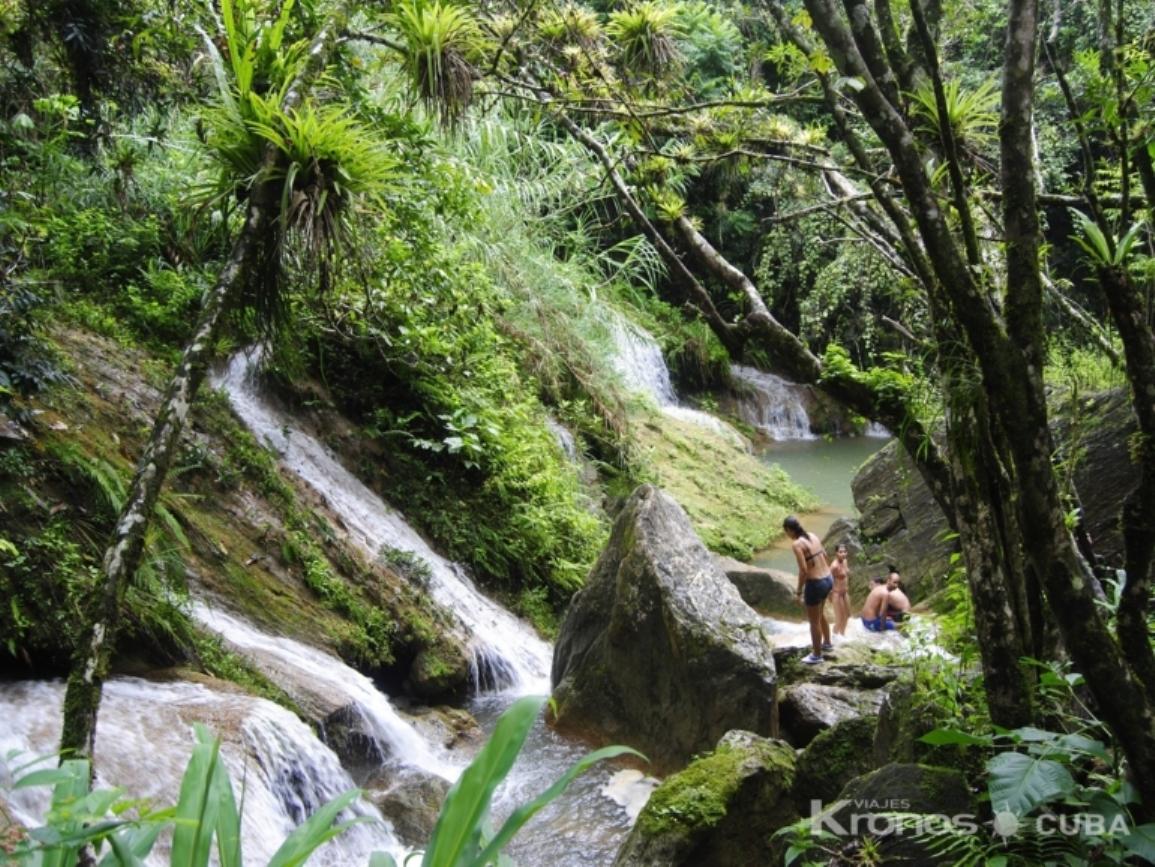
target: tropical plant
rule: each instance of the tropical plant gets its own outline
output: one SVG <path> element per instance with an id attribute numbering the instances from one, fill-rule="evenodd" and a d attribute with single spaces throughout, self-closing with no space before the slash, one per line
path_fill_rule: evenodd
<path id="1" fill-rule="evenodd" d="M 619 48 L 621 68 L 657 76 L 667 73 L 680 61 L 681 53 L 678 42 L 684 34 L 679 5 L 655 0 L 643 0 L 610 14 L 606 29 L 607 34 Z"/>
<path id="2" fill-rule="evenodd" d="M 473 93 L 473 71 L 469 60 L 483 44 L 481 31 L 472 13 L 467 8 L 438 0 L 405 0 L 395 7 L 388 20 L 404 40 L 404 65 L 417 92 L 430 111 L 436 112 L 447 127 L 455 127 L 468 107 Z"/>
<path id="3" fill-rule="evenodd" d="M 977 150 L 992 141 L 997 130 L 998 118 L 997 108 L 999 96 L 997 84 L 992 81 L 985 81 L 973 89 L 966 89 L 958 78 L 943 82 L 942 90 L 946 109 L 946 119 L 956 142 L 973 150 Z M 913 111 L 936 136 L 942 128 L 943 122 L 933 85 L 927 81 L 911 94 Z"/>

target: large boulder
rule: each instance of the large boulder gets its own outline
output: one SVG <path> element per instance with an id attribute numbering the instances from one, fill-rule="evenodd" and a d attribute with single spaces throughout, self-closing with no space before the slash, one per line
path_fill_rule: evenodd
<path id="1" fill-rule="evenodd" d="M 857 717 L 839 722 L 818 734 L 798 757 L 794 789 L 795 801 L 800 811 L 808 813 L 810 803 L 816 799 L 824 803 L 832 802 L 851 780 L 876 768 L 873 750 L 876 721 L 873 717 Z"/>
<path id="2" fill-rule="evenodd" d="M 440 777 L 410 767 L 399 771 L 391 768 L 387 771 L 379 771 L 364 784 L 365 795 L 380 811 L 383 817 L 391 823 L 398 838 L 408 846 L 422 846 L 428 842 L 451 784 Z"/>
<path id="3" fill-rule="evenodd" d="M 667 778 L 653 793 L 615 859 L 615 867 L 676 867 L 680 865 L 711 865 L 715 867 L 754 867 L 772 863 L 772 839 L 774 832 L 798 819 L 790 794 L 795 774 L 795 754 L 787 744 L 743 731 L 728 732 L 713 752 L 692 762 L 687 768 Z"/>
<path id="4" fill-rule="evenodd" d="M 717 556 L 716 563 L 738 590 L 743 600 L 758 612 L 769 616 L 783 615 L 790 619 L 800 619 L 801 609 L 794 595 L 796 587 L 796 577 L 782 571 L 764 568 L 744 563 L 731 557 Z"/>
<path id="5" fill-rule="evenodd" d="M 696 536 L 684 511 L 672 498 L 655 487 L 644 484 L 633 493 L 617 517 L 608 544 L 568 610 L 555 647 L 552 673 L 556 725 L 600 740 L 627 743 L 644 751 L 658 771 L 682 767 L 695 754 L 710 749 L 724 733 L 737 727 L 773 735 L 776 678 L 771 646 L 755 613 L 744 602 Z"/>
<path id="6" fill-rule="evenodd" d="M 812 827 L 829 832 L 845 841 L 840 847 L 842 857 L 851 863 L 859 863 L 862 856 L 873 855 L 871 863 L 924 865 L 928 867 L 956 864 L 955 853 L 937 854 L 930 848 L 931 835 L 919 832 L 942 828 L 949 820 L 963 825 L 979 821 L 976 806 L 963 774 L 955 769 L 915 764 L 890 764 L 854 779 L 845 786 L 836 802 L 817 812 L 810 811 Z M 899 814 L 916 814 L 922 818 L 899 818 Z"/>
<path id="7" fill-rule="evenodd" d="M 916 603 L 939 587 L 951 567 L 950 558 L 956 547 L 948 538 L 945 517 L 910 458 L 897 442 L 891 442 L 866 461 L 852 480 L 851 486 L 855 504 L 860 514 L 857 526 L 840 523 L 828 534 L 824 543 L 830 551 L 839 544 L 847 544 L 851 552 L 851 588 L 854 599 L 863 598 L 871 576 L 885 573 L 888 562 L 898 565 L 908 594 Z"/>

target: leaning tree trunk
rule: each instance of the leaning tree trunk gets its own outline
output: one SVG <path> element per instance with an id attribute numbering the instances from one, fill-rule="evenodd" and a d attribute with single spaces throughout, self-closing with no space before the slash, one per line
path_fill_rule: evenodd
<path id="1" fill-rule="evenodd" d="M 65 696 L 61 748 L 62 759 L 93 755 L 97 717 L 104 683 L 114 649 L 124 591 L 138 568 L 144 548 L 146 532 L 184 426 L 211 359 L 224 314 L 236 294 L 251 255 L 277 215 L 280 196 L 276 181 L 264 180 L 250 194 L 246 220 L 214 285 L 204 296 L 199 317 L 168 388 L 114 528 L 113 535 L 102 561 L 102 575 L 95 608 L 76 653 Z M 340 25 L 340 15 L 335 15 L 318 31 L 310 46 L 307 61 L 281 102 L 282 111 L 289 112 L 299 105 L 309 77 L 322 65 Z M 278 150 L 271 144 L 266 147 L 259 176 L 267 178 L 281 158 Z"/>

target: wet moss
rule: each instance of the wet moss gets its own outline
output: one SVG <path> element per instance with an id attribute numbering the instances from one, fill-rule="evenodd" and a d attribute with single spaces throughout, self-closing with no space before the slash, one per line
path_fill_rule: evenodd
<path id="1" fill-rule="evenodd" d="M 781 522 L 786 515 L 815 507 L 814 497 L 792 482 L 782 470 L 764 463 L 727 437 L 703 427 L 664 414 L 640 419 L 635 426 L 643 474 L 670 493 L 685 509 L 702 541 L 713 551 L 746 560 L 781 534 Z"/>
<path id="2" fill-rule="evenodd" d="M 688 836 L 717 826 L 723 821 L 745 779 L 744 769 L 754 762 L 770 769 L 770 775 L 780 780 L 783 789 L 789 788 L 794 777 L 794 752 L 784 743 L 765 742 L 739 747 L 723 742 L 716 750 L 696 760 L 683 770 L 667 778 L 653 793 L 638 819 L 640 830 L 648 836 L 669 835 Z"/>

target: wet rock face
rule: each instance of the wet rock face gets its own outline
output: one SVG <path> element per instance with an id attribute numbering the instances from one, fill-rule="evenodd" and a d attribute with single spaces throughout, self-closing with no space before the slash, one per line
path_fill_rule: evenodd
<path id="1" fill-rule="evenodd" d="M 410 846 L 423 846 L 428 843 L 446 795 L 450 788 L 450 783 L 440 777 L 411 768 L 400 771 L 389 769 L 380 771 L 365 784 L 366 797 L 381 811 L 382 816 L 391 822 L 395 832 L 402 842 Z"/>
<path id="2" fill-rule="evenodd" d="M 570 606 L 555 647 L 552 675 L 558 727 L 583 732 L 599 741 L 625 743 L 643 751 L 658 771 L 681 767 L 695 754 L 711 748 L 726 731 L 740 727 L 764 734 L 772 733 L 776 684 L 772 649 L 755 614 L 744 602 L 696 536 L 685 513 L 670 496 L 648 484 L 637 489 L 620 512 L 605 550 Z"/>
<path id="3" fill-rule="evenodd" d="M 449 652 L 441 648 L 425 648 L 419 652 L 410 667 L 406 681 L 407 691 L 422 701 L 434 704 L 459 702 L 464 699 L 468 692 L 470 681 L 469 661 L 463 648 L 453 641 Z"/>
<path id="4" fill-rule="evenodd" d="M 784 615 L 790 618 L 798 618 L 800 609 L 794 596 L 796 578 L 786 572 L 763 568 L 743 563 L 733 558 L 720 556 L 715 558 L 718 565 L 738 590 L 743 600 L 758 612 L 769 616 Z"/>
<path id="5" fill-rule="evenodd" d="M 714 750 L 668 778 L 654 791 L 615 860 L 615 867 L 675 867 L 679 865 L 709 865 L 727 867 L 763 865 L 782 861 L 774 858 L 772 840 L 774 832 L 798 818 L 789 794 L 795 778 L 795 754 L 787 744 L 743 731 L 728 732 Z"/>

